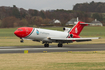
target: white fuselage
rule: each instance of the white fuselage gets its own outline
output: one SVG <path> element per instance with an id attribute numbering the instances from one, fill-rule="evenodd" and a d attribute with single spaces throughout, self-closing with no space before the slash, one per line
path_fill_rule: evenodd
<path id="1" fill-rule="evenodd" d="M 26 39 L 29 39 L 41 41 L 50 41 L 48 38 L 52 37 L 57 38 L 66 38 L 67 37 L 69 33 L 60 31 L 52 30 L 43 29 L 37 28 L 33 28 L 34 31 L 33 32 L 30 36 L 26 37 Z"/>

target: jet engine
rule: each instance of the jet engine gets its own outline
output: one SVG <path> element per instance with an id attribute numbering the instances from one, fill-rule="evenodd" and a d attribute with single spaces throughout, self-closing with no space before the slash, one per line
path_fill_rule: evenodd
<path id="1" fill-rule="evenodd" d="M 70 38 L 80 38 L 80 36 L 74 34 L 70 34 Z"/>
<path id="2" fill-rule="evenodd" d="M 70 32 L 71 30 L 71 28 L 64 27 L 63 30 L 65 32 Z"/>

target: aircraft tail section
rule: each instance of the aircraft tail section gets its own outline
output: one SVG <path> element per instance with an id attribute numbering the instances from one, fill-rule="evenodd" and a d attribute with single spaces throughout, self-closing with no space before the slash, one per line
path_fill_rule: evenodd
<path id="1" fill-rule="evenodd" d="M 69 39 L 70 38 L 80 38 L 79 33 L 80 35 L 80 33 L 84 27 L 85 26 L 89 25 L 83 22 L 79 21 L 72 29 L 69 33 L 70 35 Z"/>

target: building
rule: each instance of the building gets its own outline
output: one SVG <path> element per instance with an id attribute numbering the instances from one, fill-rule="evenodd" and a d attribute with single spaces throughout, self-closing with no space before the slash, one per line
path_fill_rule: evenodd
<path id="1" fill-rule="evenodd" d="M 79 17 L 75 18 L 73 18 L 65 24 L 71 26 L 72 26 L 78 23 L 78 21 L 81 21 L 77 18 Z"/>
<path id="2" fill-rule="evenodd" d="M 99 21 L 96 19 L 95 20 L 91 22 L 90 26 L 103 26 L 103 24 Z"/>
<path id="3" fill-rule="evenodd" d="M 55 19 L 49 23 L 52 24 L 56 26 L 57 26 L 61 25 L 61 21 L 59 20 L 55 20 Z"/>
<path id="4" fill-rule="evenodd" d="M 55 19 L 54 24 L 59 23 L 60 24 L 62 23 L 58 20 L 56 20 Z"/>

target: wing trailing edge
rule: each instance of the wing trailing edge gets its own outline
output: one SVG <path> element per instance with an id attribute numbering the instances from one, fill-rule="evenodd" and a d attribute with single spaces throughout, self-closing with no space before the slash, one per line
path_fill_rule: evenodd
<path id="1" fill-rule="evenodd" d="M 90 38 L 47 38 L 51 40 L 55 40 L 64 41 L 62 40 L 66 41 L 64 40 L 71 41 L 83 41 L 95 39 L 100 39 L 100 37 L 94 37 Z"/>

